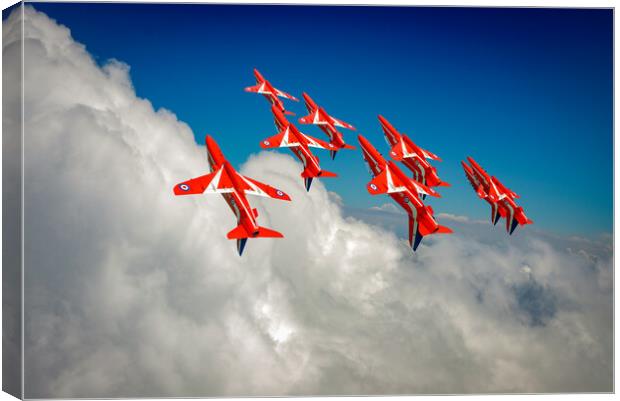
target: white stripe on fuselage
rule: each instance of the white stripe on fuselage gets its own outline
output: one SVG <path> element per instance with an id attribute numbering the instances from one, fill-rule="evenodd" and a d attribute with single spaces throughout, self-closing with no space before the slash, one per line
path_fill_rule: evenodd
<path id="1" fill-rule="evenodd" d="M 261 196 L 267 196 L 269 195 L 265 192 L 259 187 L 250 181 L 245 177 L 242 175 L 238 174 L 238 175 L 251 189 L 251 193 Z"/>
<path id="2" fill-rule="evenodd" d="M 498 195 L 498 200 L 501 200 L 507 197 L 507 196 L 504 192 L 500 193 L 497 188 L 496 185 L 492 179 L 491 178 L 490 182 L 495 191 L 499 196 Z"/>
<path id="3" fill-rule="evenodd" d="M 407 201 L 408 197 L 408 193 L 403 194 L 403 202 L 406 206 L 405 210 L 409 209 L 409 218 L 413 220 L 411 241 L 411 245 L 413 245 L 418 229 L 419 224 L 418 219 L 418 211 L 416 207 L 412 204 L 411 200 Z M 399 203 L 401 202 L 396 202 Z M 402 203 L 401 206 L 402 208 Z"/>
<path id="4" fill-rule="evenodd" d="M 280 144 L 281 148 L 283 146 L 291 147 L 300 145 L 300 142 L 298 138 L 297 139 L 296 137 L 297 141 L 293 142 L 290 141 L 291 134 L 290 125 L 287 125 L 281 142 Z"/>
<path id="5" fill-rule="evenodd" d="M 314 114 L 313 123 L 313 124 L 317 125 L 321 124 L 319 113 L 319 110 L 317 109 Z"/>
<path id="6" fill-rule="evenodd" d="M 425 180 L 426 172 L 425 168 L 424 167 L 420 162 L 419 158 L 417 161 L 416 159 L 414 163 L 421 171 L 421 176 L 423 180 Z M 423 183 L 425 183 L 424 181 Z"/>
<path id="7" fill-rule="evenodd" d="M 232 200 L 231 198 L 232 208 L 233 208 L 238 220 L 238 224 L 241 224 L 241 214 L 238 205 L 240 203 L 246 215 L 249 219 L 254 229 L 257 225 L 255 222 L 254 215 L 248 210 L 245 199 L 245 195 L 242 195 L 235 189 L 232 196 L 231 194 Z M 253 233 L 247 233 L 249 235 Z"/>
<path id="8" fill-rule="evenodd" d="M 263 94 L 272 94 L 272 92 L 267 90 L 265 90 L 266 83 L 264 81 L 260 86 L 258 90 L 258 93 Z"/>
<path id="9" fill-rule="evenodd" d="M 397 186 L 394 184 L 390 168 L 389 169 L 389 165 L 386 170 L 386 178 L 388 190 L 387 192 L 390 193 L 401 192 L 406 188 L 403 186 Z"/>
<path id="10" fill-rule="evenodd" d="M 320 167 L 311 154 L 307 156 L 304 150 L 308 151 L 308 153 L 312 153 L 305 147 L 301 147 L 301 145 L 298 149 L 298 156 L 301 160 L 303 164 L 304 168 L 304 172 L 308 167 L 308 162 L 309 162 L 315 167 L 317 171 L 321 171 Z"/>
<path id="11" fill-rule="evenodd" d="M 512 225 L 512 222 L 514 218 L 514 208 L 513 208 L 508 201 L 504 201 L 504 205 L 509 209 L 509 216 L 506 217 L 510 219 L 508 221 L 508 225 L 509 229 Z"/>
<path id="12" fill-rule="evenodd" d="M 381 125 L 384 131 L 385 136 L 389 146 L 391 147 L 395 145 L 398 141 L 399 136 L 401 135 L 396 136 L 392 131 L 390 128 L 383 124 L 383 122 L 380 122 Z"/>
<path id="13" fill-rule="evenodd" d="M 382 170 L 380 167 L 379 162 L 372 157 L 372 155 L 367 151 L 365 147 L 362 147 L 363 152 L 367 155 L 367 160 L 368 164 L 373 163 L 376 170 L 378 171 L 375 173 L 371 166 L 371 170 L 374 176 L 379 175 Z M 384 169 L 386 165 L 384 162 Z"/>
<path id="14" fill-rule="evenodd" d="M 217 171 L 214 177 L 208 185 L 206 189 L 212 192 L 219 192 L 219 181 L 220 183 L 222 173 L 224 169 L 224 165 L 221 165 L 219 169 Z"/>

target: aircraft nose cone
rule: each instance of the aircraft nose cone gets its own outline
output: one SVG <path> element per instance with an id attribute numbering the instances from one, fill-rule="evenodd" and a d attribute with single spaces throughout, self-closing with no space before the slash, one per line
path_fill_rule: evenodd
<path id="1" fill-rule="evenodd" d="M 368 141 L 360 134 L 358 134 L 358 141 L 361 145 L 363 148 L 367 148 L 368 144 Z"/>

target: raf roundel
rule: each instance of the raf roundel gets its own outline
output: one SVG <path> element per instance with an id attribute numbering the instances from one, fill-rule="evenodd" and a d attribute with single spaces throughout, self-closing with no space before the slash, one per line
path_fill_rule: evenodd
<path id="1" fill-rule="evenodd" d="M 276 193 L 276 194 L 281 197 L 285 194 L 280 190 L 277 190 Z"/>
<path id="2" fill-rule="evenodd" d="M 370 185 L 371 189 L 376 190 L 377 188 L 377 186 L 373 183 L 371 184 Z"/>
<path id="3" fill-rule="evenodd" d="M 180 183 L 179 188 L 184 191 L 188 191 L 190 189 L 189 185 L 185 184 L 181 184 Z"/>
<path id="4" fill-rule="evenodd" d="M 264 142 L 263 140 L 263 144 L 267 146 L 270 145 L 270 142 L 266 140 Z"/>

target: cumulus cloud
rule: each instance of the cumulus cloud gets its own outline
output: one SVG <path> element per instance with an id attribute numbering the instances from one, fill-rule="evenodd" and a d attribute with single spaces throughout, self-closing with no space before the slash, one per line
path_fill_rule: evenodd
<path id="1" fill-rule="evenodd" d="M 386 203 L 379 206 L 374 206 L 370 208 L 371 210 L 384 211 L 384 212 L 399 213 L 404 214 L 404 210 L 398 207 L 393 203 Z"/>
<path id="2" fill-rule="evenodd" d="M 197 146 L 190 128 L 165 109 L 155 110 L 147 100 L 135 97 L 127 65 L 115 60 L 98 67 L 84 47 L 72 40 L 69 30 L 30 7 L 26 7 L 25 252 L 25 397 L 67 397 L 277 395 L 612 391 L 612 250 L 525 229 L 509 241 L 501 230 L 461 220 L 457 234 L 425 240 L 416 255 L 408 249 L 402 215 L 371 210 L 349 214 L 341 199 L 327 191 L 319 180 L 307 194 L 299 179 L 300 165 L 285 153 L 254 153 L 240 169 L 243 173 L 286 190 L 294 199 L 290 204 L 257 197 L 251 200 L 260 212 L 260 224 L 283 232 L 286 239 L 251 239 L 242 259 L 224 233 L 236 223 L 221 197 L 173 197 L 171 186 L 208 169 L 203 147 Z M 19 15 L 13 14 L 4 24 L 17 24 Z M 5 35 L 4 52 L 12 45 Z"/>

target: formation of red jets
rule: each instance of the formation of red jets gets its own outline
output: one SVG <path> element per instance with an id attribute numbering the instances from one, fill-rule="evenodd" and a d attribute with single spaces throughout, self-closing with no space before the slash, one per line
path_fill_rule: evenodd
<path id="1" fill-rule="evenodd" d="M 387 194 L 408 214 L 409 244 L 415 252 L 424 236 L 433 234 L 452 233 L 451 229 L 437 223 L 433 209 L 423 202 L 427 196 L 441 197 L 432 187 L 447 186 L 451 185 L 439 178 L 437 170 L 428 160 L 442 161 L 438 156 L 418 146 L 406 135 L 396 130 L 388 120 L 379 114 L 378 118 L 386 140 L 391 148 L 389 153 L 392 160 L 386 160 L 365 137 L 358 135 L 363 157 L 373 177 L 366 187 L 371 195 Z M 331 116 L 306 93 L 302 94 L 309 115 L 299 119 L 299 123 L 316 125 L 330 138 L 327 142 L 303 133 L 284 116 L 295 114 L 285 109 L 281 98 L 298 101 L 294 96 L 277 89 L 255 69 L 256 86 L 246 87 L 244 91 L 262 94 L 272 105 L 271 110 L 278 133 L 261 141 L 260 146 L 266 149 L 282 147 L 288 147 L 301 162 L 304 168 L 301 174 L 308 192 L 314 178 L 337 177 L 335 173 L 323 170 L 310 148 L 329 149 L 332 160 L 340 149 L 355 149 L 355 147 L 345 143 L 343 134 L 337 128 L 356 130 L 355 126 Z M 255 195 L 290 201 L 290 197 L 282 191 L 238 173 L 226 159 L 212 137 L 207 135 L 205 142 L 211 173 L 182 182 L 174 187 L 174 195 L 218 193 L 222 195 L 237 218 L 237 226 L 227 234 L 227 238 L 236 240 L 238 253 L 242 254 L 248 238 L 283 237 L 282 233 L 257 225 L 258 211 L 250 206 L 245 195 Z M 495 225 L 500 217 L 505 217 L 507 233 L 512 234 L 517 226 L 533 223 L 515 201 L 519 196 L 507 188 L 495 177 L 490 175 L 469 156 L 468 163 L 461 162 L 467 178 L 479 197 L 491 204 L 491 221 Z M 400 162 L 411 172 L 411 178 L 393 161 Z"/>

